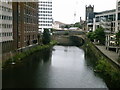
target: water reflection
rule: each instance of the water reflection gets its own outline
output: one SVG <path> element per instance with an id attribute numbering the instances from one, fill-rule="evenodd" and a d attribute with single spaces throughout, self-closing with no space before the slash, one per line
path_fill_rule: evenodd
<path id="1" fill-rule="evenodd" d="M 88 68 L 87 63 L 89 64 L 85 58 L 85 54 L 84 50 L 77 47 L 71 46 L 54 46 L 53 48 L 45 50 L 41 52 L 38 52 L 28 57 L 24 60 L 24 63 L 18 66 L 16 66 L 13 68 L 9 68 L 8 70 L 4 70 L 3 73 L 3 87 L 6 88 L 46 88 L 105 88 L 107 87 L 103 80 L 97 76 L 95 76 L 93 71 L 91 70 L 93 69 Z"/>

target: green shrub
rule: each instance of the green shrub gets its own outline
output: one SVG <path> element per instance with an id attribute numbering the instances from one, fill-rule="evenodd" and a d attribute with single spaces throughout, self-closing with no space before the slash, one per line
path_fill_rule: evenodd
<path id="1" fill-rule="evenodd" d="M 41 46 L 39 45 L 33 48 L 31 48 L 31 49 L 21 53 L 17 53 L 16 55 L 9 59 L 4 63 L 5 64 L 1 66 L 5 67 L 11 63 L 14 62 L 18 62 L 24 58 L 30 55 L 31 54 L 33 54 L 35 52 L 48 48 L 56 44 L 58 42 L 54 41 L 51 41 L 49 44 Z"/>
<path id="2" fill-rule="evenodd" d="M 106 59 L 100 59 L 97 64 L 96 69 L 97 70 L 101 71 L 101 73 L 103 77 L 106 81 L 108 84 L 109 82 L 109 87 L 113 87 L 111 88 L 116 87 L 118 87 L 116 88 L 120 87 L 120 71 L 112 66 L 109 62 L 106 61 Z"/>
<path id="3" fill-rule="evenodd" d="M 49 29 L 44 29 L 43 36 L 42 35 L 42 40 L 43 44 L 49 44 L 51 40 Z"/>

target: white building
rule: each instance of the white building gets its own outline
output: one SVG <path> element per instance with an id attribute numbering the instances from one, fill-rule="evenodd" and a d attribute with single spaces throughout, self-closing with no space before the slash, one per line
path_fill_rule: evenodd
<path id="1" fill-rule="evenodd" d="M 51 27 L 58 30 L 62 30 L 62 26 L 66 25 L 65 24 L 61 22 L 57 21 L 54 21 L 53 23 L 53 27 Z"/>
<path id="2" fill-rule="evenodd" d="M 0 42 L 2 45 L 2 49 L 3 53 L 6 52 L 10 51 L 10 50 L 13 46 L 12 47 L 13 37 L 13 30 L 12 21 L 13 23 L 12 18 L 12 3 L 10 2 L 0 2 Z"/>
<path id="3" fill-rule="evenodd" d="M 120 31 L 120 0 L 117 0 L 116 7 L 116 25 L 115 32 L 116 32 Z"/>
<path id="4" fill-rule="evenodd" d="M 105 29 L 106 35 L 106 43 L 105 44 L 107 49 L 113 48 L 117 51 L 115 52 L 118 52 L 118 50 L 120 47 L 117 45 L 116 40 L 116 34 L 119 30 L 120 32 L 120 0 L 117 0 L 116 5 L 116 9 L 110 10 L 105 11 L 96 13 L 95 16 L 94 20 L 93 21 L 93 31 L 94 31 L 101 26 L 102 27 Z"/>
<path id="5" fill-rule="evenodd" d="M 115 32 L 115 22 L 116 16 L 115 18 L 116 10 L 114 9 L 112 10 L 108 10 L 101 12 L 100 12 L 96 14 L 95 15 L 95 19 L 94 17 L 93 23 L 94 27 L 93 25 L 93 31 L 94 31 L 101 26 L 104 26 L 102 27 L 108 30 L 111 30 L 111 26 L 109 26 L 109 23 L 112 23 L 112 32 Z M 106 24 L 106 25 L 105 26 L 105 24 Z M 107 24 L 108 24 L 108 25 L 107 26 Z"/>
<path id="6" fill-rule="evenodd" d="M 42 31 L 47 28 L 48 29 L 52 28 L 53 19 L 52 18 L 52 0 L 40 0 L 39 7 L 39 30 L 41 31 L 42 29 Z"/>

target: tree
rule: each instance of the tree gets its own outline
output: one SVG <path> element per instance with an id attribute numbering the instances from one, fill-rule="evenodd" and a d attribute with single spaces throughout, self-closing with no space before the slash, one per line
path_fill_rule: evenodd
<path id="1" fill-rule="evenodd" d="M 120 30 L 117 34 L 116 32 L 116 38 L 117 44 L 119 47 L 120 43 Z"/>
<path id="2" fill-rule="evenodd" d="M 82 28 L 82 27 L 79 22 L 76 22 L 74 25 L 74 27 Z"/>
<path id="3" fill-rule="evenodd" d="M 96 40 L 99 40 L 100 44 L 105 44 L 105 33 L 103 28 L 101 27 L 100 27 L 96 29 L 95 33 L 96 37 L 95 35 Z"/>
<path id="4" fill-rule="evenodd" d="M 42 35 L 42 40 L 43 44 L 49 44 L 51 40 L 50 35 L 49 29 L 44 29 L 43 36 Z"/>
<path id="5" fill-rule="evenodd" d="M 68 29 L 72 26 L 69 25 L 65 25 L 65 27 L 63 27 Z"/>
<path id="6" fill-rule="evenodd" d="M 95 32 L 89 32 L 87 35 L 87 36 L 91 41 L 95 41 L 94 40 L 96 37 Z"/>

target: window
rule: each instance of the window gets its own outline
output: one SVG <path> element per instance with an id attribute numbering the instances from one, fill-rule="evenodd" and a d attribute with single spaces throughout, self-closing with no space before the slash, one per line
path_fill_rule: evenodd
<path id="1" fill-rule="evenodd" d="M 118 7 L 118 10 L 120 10 L 120 7 Z"/>
<path id="2" fill-rule="evenodd" d="M 118 5 L 120 5 L 120 1 L 119 0 Z"/>
<path id="3" fill-rule="evenodd" d="M 118 13 L 118 20 L 120 20 L 120 13 Z"/>

